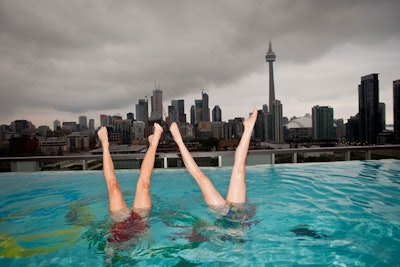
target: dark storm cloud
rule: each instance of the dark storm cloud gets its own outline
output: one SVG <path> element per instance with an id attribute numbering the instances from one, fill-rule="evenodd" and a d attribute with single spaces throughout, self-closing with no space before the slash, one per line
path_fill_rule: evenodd
<path id="1" fill-rule="evenodd" d="M 32 1 L 12 0 L 7 1 L 1 0 L 0 5 L 0 114 L 12 114 L 21 109 L 39 109 L 43 107 L 57 111 L 64 111 L 77 114 L 91 110 L 102 111 L 128 106 L 132 108 L 138 99 L 151 94 L 155 81 L 160 82 L 166 98 L 172 99 L 199 92 L 199 88 L 221 88 L 234 84 L 265 67 L 264 55 L 268 47 L 268 41 L 272 40 L 280 63 L 308 64 L 322 57 L 337 47 L 349 44 L 372 47 L 393 40 L 398 40 L 400 35 L 398 13 L 400 1 L 321 1 L 317 0 L 293 1 L 173 1 L 87 1 L 79 0 L 65 1 L 43 0 Z"/>

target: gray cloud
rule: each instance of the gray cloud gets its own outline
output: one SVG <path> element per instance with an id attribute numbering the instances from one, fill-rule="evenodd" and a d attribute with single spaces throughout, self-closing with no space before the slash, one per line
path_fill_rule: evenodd
<path id="1" fill-rule="evenodd" d="M 254 1 L 87 1 L 79 0 L 65 1 L 43 0 L 32 1 L 16 0 L 1 0 L 0 5 L 0 123 L 6 123 L 25 110 L 54 110 L 53 114 L 43 114 L 48 123 L 58 114 L 66 113 L 75 116 L 85 113 L 99 114 L 104 112 L 134 110 L 134 106 L 139 99 L 151 94 L 155 81 L 161 84 L 166 102 L 172 99 L 185 98 L 187 107 L 189 99 L 200 98 L 200 88 L 205 88 L 216 102 L 228 116 L 244 116 L 253 104 L 258 105 L 268 102 L 266 90 L 267 84 L 265 54 L 270 39 L 277 55 L 276 70 L 277 95 L 282 99 L 287 115 L 303 115 L 307 105 L 330 101 L 344 110 L 335 113 L 350 116 L 354 109 L 343 107 L 343 94 L 356 87 L 360 76 L 374 72 L 380 72 L 387 83 L 392 80 L 400 78 L 399 63 L 368 62 L 368 54 L 356 54 L 357 51 L 379 55 L 389 60 L 400 62 L 399 50 L 394 44 L 398 44 L 400 36 L 398 12 L 400 5 L 399 1 L 332 1 L 324 0 L 292 1 L 286 0 Z M 352 67 L 345 74 L 335 57 L 343 57 Z M 325 83 L 321 91 L 323 79 L 330 79 L 335 85 Z M 265 97 L 265 101 L 260 101 L 260 96 Z M 357 75 L 350 80 L 349 75 Z M 296 103 L 300 99 L 304 102 Z"/>

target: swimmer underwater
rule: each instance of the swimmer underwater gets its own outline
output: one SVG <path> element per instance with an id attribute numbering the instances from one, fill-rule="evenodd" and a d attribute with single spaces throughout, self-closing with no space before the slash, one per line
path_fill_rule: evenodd
<path id="1" fill-rule="evenodd" d="M 245 221 L 252 215 L 246 213 L 245 209 L 246 195 L 246 174 L 245 165 L 251 138 L 254 126 L 257 119 L 258 112 L 255 107 L 249 118 L 243 121 L 244 130 L 238 146 L 235 152 L 234 161 L 227 195 L 225 200 L 216 189 L 208 177 L 203 173 L 194 160 L 184 143 L 177 124 L 173 122 L 170 127 L 170 131 L 178 147 L 187 170 L 197 183 L 202 193 L 204 199 L 211 209 L 221 214 L 223 217 L 216 222 L 221 226 L 235 228 L 246 222 Z"/>
<path id="2" fill-rule="evenodd" d="M 151 206 L 150 187 L 150 180 L 154 166 L 156 152 L 163 130 L 159 124 L 154 123 L 154 134 L 148 137 L 149 145 L 141 165 L 139 177 L 136 186 L 136 191 L 132 207 L 128 208 L 126 204 L 114 171 L 114 165 L 110 154 L 107 127 L 101 127 L 98 132 L 98 136 L 102 146 L 103 152 L 102 160 L 103 162 L 103 172 L 108 191 L 109 211 L 112 219 L 114 223 L 111 228 L 110 232 L 111 236 L 108 238 L 108 242 L 113 243 L 124 242 L 140 236 L 144 234 L 148 228 L 148 217 Z"/>

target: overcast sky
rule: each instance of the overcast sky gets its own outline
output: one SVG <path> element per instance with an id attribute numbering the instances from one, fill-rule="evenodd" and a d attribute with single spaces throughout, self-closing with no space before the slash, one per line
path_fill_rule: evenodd
<path id="1" fill-rule="evenodd" d="M 80 114 L 94 119 L 98 127 L 100 114 L 120 114 L 125 118 L 128 112 L 134 112 L 139 99 L 151 96 L 156 84 L 162 89 L 165 111 L 173 99 L 184 99 L 187 119 L 195 99 L 201 99 L 201 89 L 208 93 L 211 110 L 216 105 L 221 106 L 223 120 L 247 116 L 254 106 L 260 108 L 268 102 L 268 65 L 265 60 L 269 40 L 277 57 L 274 65 L 276 98 L 282 101 L 284 117 L 303 116 L 315 105 L 333 106 L 335 118 L 347 119 L 358 112 L 358 85 L 362 76 L 379 72 L 380 86 L 380 102 L 386 103 L 386 123 L 393 123 L 393 102 L 392 81 L 400 78 L 400 1 L 352 0 L 323 0 L 203 1 L 53 0 L 0 0 L 0 124 L 8 124 L 17 119 L 31 120 L 36 126 L 46 124 L 52 128 L 55 118 L 61 121 L 77 121 Z"/>

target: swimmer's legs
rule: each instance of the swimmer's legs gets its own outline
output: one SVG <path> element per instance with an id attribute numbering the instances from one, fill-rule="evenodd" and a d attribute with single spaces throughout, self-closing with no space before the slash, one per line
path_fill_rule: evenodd
<path id="1" fill-rule="evenodd" d="M 244 127 L 244 131 L 239 144 L 235 151 L 235 155 L 229 187 L 226 200 L 230 203 L 234 203 L 239 204 L 245 203 L 246 199 L 246 194 L 245 167 L 246 159 L 251 138 L 253 129 L 258 115 L 258 111 L 255 107 L 251 116 L 243 122 Z"/>
<path id="2" fill-rule="evenodd" d="M 141 165 L 140 174 L 137 182 L 136 189 L 135 197 L 134 198 L 133 209 L 138 210 L 149 209 L 151 208 L 150 185 L 150 180 L 154 166 L 156 152 L 157 148 L 163 129 L 158 123 L 154 123 L 154 134 L 149 136 L 148 140 L 149 142 L 149 146 L 146 153 Z"/>
<path id="3" fill-rule="evenodd" d="M 179 129 L 176 123 L 171 123 L 170 130 L 174 140 L 178 146 L 184 163 L 186 168 L 190 174 L 195 180 L 200 188 L 204 198 L 205 202 L 209 205 L 215 206 L 224 205 L 226 202 L 216 189 L 212 183 L 206 175 L 201 171 L 183 142 Z"/>
<path id="4" fill-rule="evenodd" d="M 109 208 L 110 212 L 111 212 L 123 209 L 127 207 L 125 202 L 117 179 L 115 175 L 113 162 L 110 154 L 109 147 L 107 128 L 102 126 L 97 133 L 101 143 L 103 152 L 102 160 L 103 162 L 103 173 L 107 187 L 108 191 L 109 204 Z"/>

